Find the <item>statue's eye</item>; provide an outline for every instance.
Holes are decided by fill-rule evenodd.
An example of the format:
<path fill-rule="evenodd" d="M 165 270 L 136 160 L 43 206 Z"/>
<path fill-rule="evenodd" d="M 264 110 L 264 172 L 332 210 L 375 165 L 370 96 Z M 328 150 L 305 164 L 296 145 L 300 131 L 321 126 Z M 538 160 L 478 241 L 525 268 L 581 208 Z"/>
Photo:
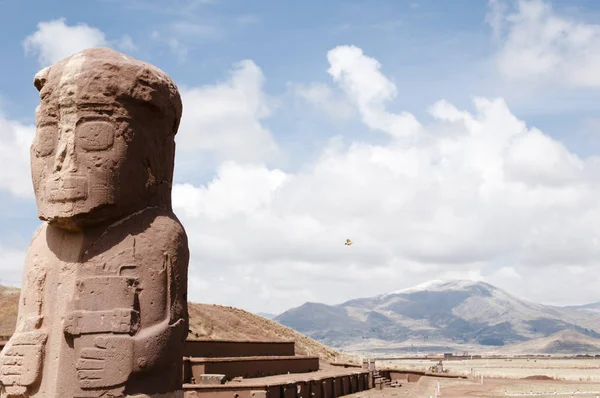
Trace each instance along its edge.
<path fill-rule="evenodd" d="M 111 123 L 104 121 L 86 121 L 76 126 L 76 133 L 77 145 L 87 151 L 100 151 L 108 149 L 113 145 L 114 137 L 114 128 Z"/>
<path fill-rule="evenodd" d="M 56 137 L 57 127 L 54 125 L 47 125 L 43 126 L 39 126 L 36 130 L 36 135 L 34 139 L 33 145 L 33 149 L 35 153 L 39 156 L 44 157 L 51 155 L 54 151 L 56 143 Z"/>

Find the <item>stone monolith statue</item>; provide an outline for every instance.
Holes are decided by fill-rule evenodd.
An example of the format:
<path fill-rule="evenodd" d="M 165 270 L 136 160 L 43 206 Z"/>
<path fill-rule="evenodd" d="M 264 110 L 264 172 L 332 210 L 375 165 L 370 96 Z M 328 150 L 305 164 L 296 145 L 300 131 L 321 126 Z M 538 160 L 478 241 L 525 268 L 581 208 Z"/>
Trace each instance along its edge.
<path fill-rule="evenodd" d="M 36 111 L 37 131 L 31 150 L 31 167 L 39 218 L 45 222 L 36 232 L 26 256 L 16 331 L 0 355 L 0 376 L 3 397 L 81 398 L 86 397 L 175 397 L 181 394 L 182 349 L 188 329 L 187 306 L 187 271 L 189 255 L 185 231 L 172 211 L 171 192 L 176 135 L 182 111 L 180 95 L 172 80 L 158 68 L 107 48 L 94 48 L 78 53 L 39 72 L 33 81 L 40 94 L 40 104 Z"/>

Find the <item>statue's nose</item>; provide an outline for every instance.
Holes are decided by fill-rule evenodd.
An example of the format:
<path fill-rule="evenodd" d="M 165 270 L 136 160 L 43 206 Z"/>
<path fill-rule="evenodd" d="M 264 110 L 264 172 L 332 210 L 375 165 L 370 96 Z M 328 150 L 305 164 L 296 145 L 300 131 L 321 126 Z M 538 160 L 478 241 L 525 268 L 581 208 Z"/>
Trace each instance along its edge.
<path fill-rule="evenodd" d="M 66 128 L 61 128 L 59 134 L 59 139 L 55 155 L 54 168 L 54 172 L 73 172 L 77 171 L 74 133 L 73 129 L 68 127 Z"/>

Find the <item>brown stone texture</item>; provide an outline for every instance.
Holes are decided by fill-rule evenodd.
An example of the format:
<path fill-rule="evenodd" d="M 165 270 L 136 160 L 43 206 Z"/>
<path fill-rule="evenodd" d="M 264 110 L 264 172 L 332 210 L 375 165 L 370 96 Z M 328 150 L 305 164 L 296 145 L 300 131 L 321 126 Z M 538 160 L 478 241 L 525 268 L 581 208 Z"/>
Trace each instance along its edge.
<path fill-rule="evenodd" d="M 182 105 L 177 88 L 165 73 L 153 66 L 107 48 L 94 48 L 76 54 L 37 73 L 34 83 L 40 94 L 40 104 L 36 110 L 37 130 L 31 149 L 32 177 L 40 219 L 45 221 L 35 234 L 26 256 L 16 330 L 0 355 L 0 380 L 3 386 L 2 397 L 82 398 L 87 397 L 175 397 L 181 389 L 183 347 L 188 328 L 187 299 L 187 270 L 189 256 L 186 233 L 171 209 L 171 191 L 176 135 L 182 111 Z"/>
<path fill-rule="evenodd" d="M 214 358 L 217 357 L 249 357 L 272 356 L 295 356 L 295 343 L 291 341 L 235 341 L 199 339 L 194 340 L 187 340 L 185 344 L 184 356 L 189 357 Z"/>
<path fill-rule="evenodd" d="M 199 380 L 202 374 L 226 374 L 229 380 L 235 377 L 251 378 L 290 373 L 305 373 L 319 371 L 319 357 L 291 356 L 280 357 L 276 356 L 267 356 L 265 357 L 250 357 L 242 358 L 238 357 L 220 358 L 191 358 L 186 361 L 186 367 L 188 361 L 191 368 L 191 373 L 196 380 Z"/>
<path fill-rule="evenodd" d="M 226 380 L 226 375 L 220 374 L 202 374 L 200 375 L 199 376 L 199 380 L 197 380 L 197 384 L 204 385 L 219 385 L 223 384 Z"/>

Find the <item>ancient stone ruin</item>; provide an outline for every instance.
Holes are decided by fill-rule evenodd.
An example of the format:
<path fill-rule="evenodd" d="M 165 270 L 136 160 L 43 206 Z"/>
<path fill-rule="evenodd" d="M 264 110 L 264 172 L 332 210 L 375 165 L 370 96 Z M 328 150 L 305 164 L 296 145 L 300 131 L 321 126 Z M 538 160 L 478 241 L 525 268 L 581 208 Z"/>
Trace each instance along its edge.
<path fill-rule="evenodd" d="M 31 166 L 39 218 L 45 221 L 35 234 L 26 257 L 16 331 L 0 356 L 2 397 L 174 397 L 181 395 L 183 347 L 188 328 L 187 303 L 187 271 L 189 254 L 185 231 L 172 211 L 171 194 L 176 134 L 183 109 L 177 88 L 165 73 L 153 66 L 107 48 L 95 48 L 78 53 L 39 72 L 33 81 L 40 94 L 40 104 L 36 111 L 37 131 L 31 150 Z"/>

